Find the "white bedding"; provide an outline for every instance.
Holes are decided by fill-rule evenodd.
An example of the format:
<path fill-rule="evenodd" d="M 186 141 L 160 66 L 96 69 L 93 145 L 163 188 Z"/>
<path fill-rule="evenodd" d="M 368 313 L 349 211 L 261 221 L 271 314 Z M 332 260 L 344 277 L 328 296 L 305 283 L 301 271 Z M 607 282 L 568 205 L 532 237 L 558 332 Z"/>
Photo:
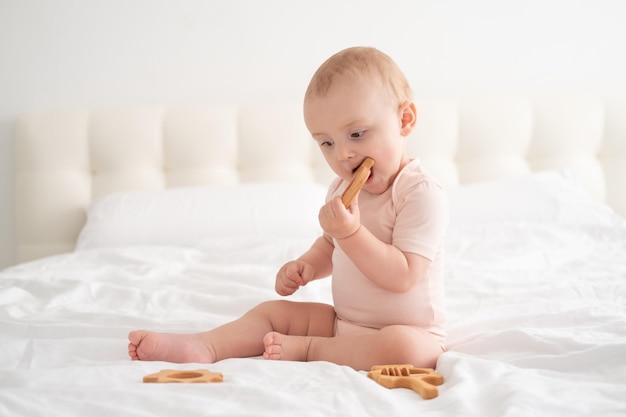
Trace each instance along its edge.
<path fill-rule="evenodd" d="M 449 319 L 448 351 L 439 360 L 436 370 L 446 378 L 438 397 L 427 401 L 408 389 L 387 390 L 366 377 L 365 373 L 327 363 L 271 362 L 257 358 L 226 360 L 212 365 L 130 361 L 126 352 L 128 330 L 139 328 L 177 332 L 203 331 L 235 318 L 260 301 L 279 297 L 273 292 L 274 275 L 280 264 L 302 252 L 314 237 L 264 235 L 204 238 L 187 245 L 140 244 L 81 248 L 75 252 L 15 266 L 0 272 L 0 415 L 41 416 L 148 416 L 161 415 L 278 416 L 417 415 L 440 416 L 626 416 L 626 222 L 606 207 L 589 199 L 570 181 L 555 173 L 512 181 L 467 187 L 451 193 L 452 221 L 447 240 L 446 288 Z M 225 374 L 223 384 L 143 384 L 143 376 L 164 369 L 192 369 L 205 368 Z M 322 280 L 304 288 L 291 299 L 330 302 L 330 280 Z M 508 198 L 489 198 L 507 192 Z"/>

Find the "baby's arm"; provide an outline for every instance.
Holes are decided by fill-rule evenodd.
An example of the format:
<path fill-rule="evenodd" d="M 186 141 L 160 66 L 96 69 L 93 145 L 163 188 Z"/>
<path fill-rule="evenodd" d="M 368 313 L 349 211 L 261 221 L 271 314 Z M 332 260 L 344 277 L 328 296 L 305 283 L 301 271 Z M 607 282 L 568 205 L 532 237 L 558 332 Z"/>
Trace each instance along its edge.
<path fill-rule="evenodd" d="M 429 259 L 414 253 L 404 252 L 392 245 L 385 243 L 380 240 L 364 227 L 360 227 L 357 232 L 346 238 L 337 240 L 338 244 L 357 267 L 366 277 L 378 286 L 389 291 L 401 293 L 408 291 L 426 274 L 431 263 Z"/>
<path fill-rule="evenodd" d="M 330 275 L 332 271 L 332 257 L 333 245 L 326 237 L 322 236 L 317 239 L 313 244 L 310 249 L 297 259 L 289 262 L 282 266 L 278 272 L 276 278 L 275 289 L 278 294 L 285 296 L 293 294 L 299 287 L 304 285 L 313 280 L 326 277 Z"/>
<path fill-rule="evenodd" d="M 320 222 L 325 231 L 334 237 L 337 243 L 362 273 L 376 285 L 386 290 L 394 292 L 405 292 L 412 288 L 418 280 L 424 277 L 432 261 L 424 257 L 413 253 L 403 252 L 396 247 L 380 240 L 361 224 L 358 203 L 354 204 L 347 209 L 343 206 L 340 197 L 336 197 L 323 207 L 320 213 Z"/>

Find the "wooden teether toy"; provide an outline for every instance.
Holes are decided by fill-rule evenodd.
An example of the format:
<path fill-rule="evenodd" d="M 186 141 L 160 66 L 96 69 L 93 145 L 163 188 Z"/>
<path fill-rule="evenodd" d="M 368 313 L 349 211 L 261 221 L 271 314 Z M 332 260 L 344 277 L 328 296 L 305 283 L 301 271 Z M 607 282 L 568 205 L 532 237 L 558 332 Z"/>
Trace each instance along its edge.
<path fill-rule="evenodd" d="M 420 394 L 425 399 L 431 399 L 438 396 L 438 390 L 437 386 L 443 384 L 443 376 L 437 373 L 431 368 L 416 368 L 411 365 L 385 365 L 381 366 L 373 366 L 367 376 L 386 388 L 409 388 Z"/>
<path fill-rule="evenodd" d="M 199 383 L 220 382 L 224 381 L 222 373 L 210 372 L 206 369 L 190 370 L 176 370 L 167 369 L 159 371 L 161 372 L 148 375 L 143 378 L 143 383 Z"/>
<path fill-rule="evenodd" d="M 369 177 L 371 169 L 375 161 L 371 157 L 366 157 L 357 170 L 354 175 L 350 183 L 342 195 L 342 201 L 345 207 L 349 207 L 358 193 Z"/>

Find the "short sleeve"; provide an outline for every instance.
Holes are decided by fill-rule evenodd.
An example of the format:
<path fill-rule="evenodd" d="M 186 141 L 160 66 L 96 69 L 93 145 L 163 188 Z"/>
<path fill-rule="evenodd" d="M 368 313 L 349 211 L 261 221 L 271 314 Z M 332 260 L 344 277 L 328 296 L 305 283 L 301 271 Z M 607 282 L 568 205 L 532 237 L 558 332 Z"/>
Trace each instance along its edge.
<path fill-rule="evenodd" d="M 402 251 L 418 254 L 427 258 L 433 260 L 444 239 L 449 221 L 449 211 L 447 193 L 435 180 L 422 173 L 410 173 L 398 179 L 394 192 L 394 208 L 396 212 L 396 222 L 392 237 L 392 244 Z"/>

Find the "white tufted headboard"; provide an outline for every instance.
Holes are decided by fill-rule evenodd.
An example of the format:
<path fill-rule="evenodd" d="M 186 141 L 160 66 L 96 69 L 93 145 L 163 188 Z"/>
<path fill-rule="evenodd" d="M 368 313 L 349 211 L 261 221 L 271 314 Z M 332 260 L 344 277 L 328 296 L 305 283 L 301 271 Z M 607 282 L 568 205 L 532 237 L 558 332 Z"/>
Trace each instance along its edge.
<path fill-rule="evenodd" d="M 17 259 L 23 261 L 72 250 L 85 218 L 85 210 L 93 200 L 114 191 L 207 184 L 227 184 L 256 181 L 315 181 L 327 184 L 333 177 L 303 124 L 300 102 L 182 108 L 146 108 L 55 111 L 24 115 L 18 118 L 15 129 Z M 449 186 L 484 180 L 508 178 L 539 170 L 554 168 L 571 168 L 597 198 L 604 200 L 622 215 L 626 215 L 626 197 L 621 179 L 626 178 L 626 97 L 573 96 L 522 96 L 420 97 L 417 101 L 419 121 L 409 142 L 410 154 L 420 158 L 438 179 Z"/>

